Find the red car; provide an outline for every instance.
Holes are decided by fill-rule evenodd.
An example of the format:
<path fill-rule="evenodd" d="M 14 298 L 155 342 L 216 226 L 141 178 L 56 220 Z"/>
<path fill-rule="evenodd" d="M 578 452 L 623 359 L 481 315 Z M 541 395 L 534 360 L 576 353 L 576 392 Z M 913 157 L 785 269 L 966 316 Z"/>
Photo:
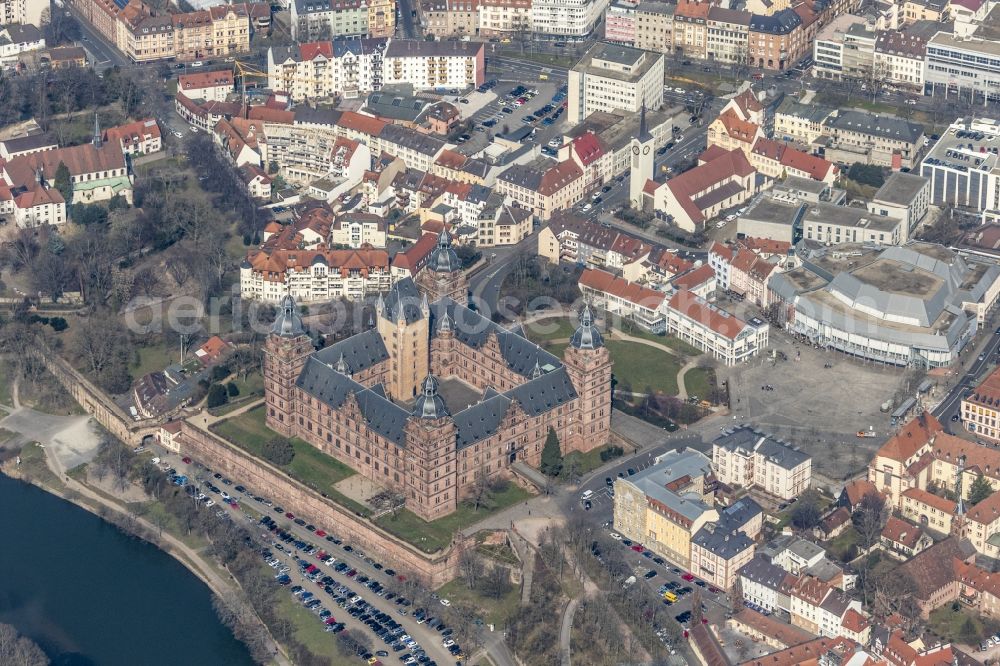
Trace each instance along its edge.
<path fill-rule="evenodd" d="M 192 459 L 188 457 L 184 457 L 183 459 L 182 457 L 182 462 L 186 464 L 190 464 L 192 463 Z"/>
<path fill-rule="evenodd" d="M 357 574 L 357 570 L 352 568 L 346 574 L 347 576 L 352 578 Z"/>
<path fill-rule="evenodd" d="M 332 616 L 330 616 L 323 622 L 328 625 L 334 624 L 336 623 L 336 619 Z"/>
<path fill-rule="evenodd" d="M 323 560 L 328 555 L 323 551 L 319 551 L 315 554 L 315 558 L 318 560 Z"/>
<path fill-rule="evenodd" d="M 636 544 L 636 545 L 631 546 L 631 549 L 636 552 L 640 553 L 644 551 L 644 547 L 640 545 Z"/>
<path fill-rule="evenodd" d="M 234 499 L 229 502 L 229 504 L 231 508 L 236 509 L 239 507 L 238 502 Z"/>
<path fill-rule="evenodd" d="M 685 573 L 682 577 L 682 579 L 688 582 L 690 582 L 694 580 L 694 578 L 693 574 L 689 573 Z"/>
<path fill-rule="evenodd" d="M 316 535 L 320 537 L 325 537 L 327 533 L 325 531 L 321 529 L 317 529 L 315 532 Z"/>
<path fill-rule="evenodd" d="M 294 519 L 294 514 L 293 514 L 290 512 L 286 512 L 285 515 L 286 518 L 290 519 Z"/>

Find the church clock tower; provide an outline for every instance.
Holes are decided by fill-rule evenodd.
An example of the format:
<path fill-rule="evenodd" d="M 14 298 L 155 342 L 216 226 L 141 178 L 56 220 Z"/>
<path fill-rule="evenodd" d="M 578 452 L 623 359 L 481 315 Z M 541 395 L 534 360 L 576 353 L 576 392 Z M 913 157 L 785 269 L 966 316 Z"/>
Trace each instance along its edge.
<path fill-rule="evenodd" d="M 654 177 L 654 138 L 648 130 L 646 120 L 646 108 L 643 104 L 640 114 L 640 124 L 638 136 L 632 138 L 630 147 L 631 155 L 630 188 L 630 202 L 633 207 L 641 210 L 643 203 L 643 192 L 646 182 Z"/>

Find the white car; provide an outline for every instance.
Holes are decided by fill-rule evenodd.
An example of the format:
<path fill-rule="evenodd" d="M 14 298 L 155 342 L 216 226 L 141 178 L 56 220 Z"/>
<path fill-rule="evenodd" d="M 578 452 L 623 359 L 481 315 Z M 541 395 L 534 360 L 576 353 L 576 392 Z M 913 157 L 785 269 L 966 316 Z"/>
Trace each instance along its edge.
<path fill-rule="evenodd" d="M 190 64 L 190 67 L 194 68 L 198 67 L 202 67 L 204 63 L 201 61 L 195 61 Z"/>
<path fill-rule="evenodd" d="M 588 203 L 583 206 L 582 211 L 585 212 L 589 212 L 593 207 L 591 203 Z"/>
<path fill-rule="evenodd" d="M 183 138 L 183 134 L 179 131 L 174 130 L 173 132 L 172 132 L 175 137 L 179 138 Z"/>
<path fill-rule="evenodd" d="M 439 600 L 442 605 L 447 607 L 451 605 L 451 604 L 450 600 L 443 598 Z"/>
<path fill-rule="evenodd" d="M 729 214 L 724 218 L 725 222 L 729 222 L 735 220 L 737 216 L 736 214 Z"/>
<path fill-rule="evenodd" d="M 617 541 L 621 541 L 623 537 L 619 534 L 615 532 L 611 532 L 610 534 L 611 538 L 612 538 Z"/>
<path fill-rule="evenodd" d="M 549 141 L 547 145 L 550 147 L 555 148 L 560 147 L 562 143 L 559 138 L 553 138 L 553 139 Z"/>
<path fill-rule="evenodd" d="M 674 92 L 679 94 L 683 94 L 685 91 L 683 88 L 679 87 L 675 87 L 674 90 Z"/>
<path fill-rule="evenodd" d="M 443 641 L 443 646 L 447 648 L 450 647 L 455 644 L 454 640 L 453 640 L 449 638 Z"/>

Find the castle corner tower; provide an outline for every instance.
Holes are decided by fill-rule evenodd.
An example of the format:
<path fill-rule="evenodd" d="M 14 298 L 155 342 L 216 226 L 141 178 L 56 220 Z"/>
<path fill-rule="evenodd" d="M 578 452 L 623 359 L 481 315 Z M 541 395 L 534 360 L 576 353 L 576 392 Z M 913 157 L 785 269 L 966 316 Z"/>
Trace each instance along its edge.
<path fill-rule="evenodd" d="M 281 301 L 279 313 L 264 344 L 264 362 L 266 417 L 266 426 L 285 436 L 292 436 L 294 432 L 295 396 L 295 384 L 309 355 L 314 351 L 311 339 L 306 332 L 293 297 L 287 294 Z"/>
<path fill-rule="evenodd" d="M 431 301 L 436 301 L 444 297 L 449 297 L 459 303 L 465 304 L 467 300 L 467 282 L 461 266 L 461 262 L 452 246 L 450 235 L 446 229 L 439 234 L 437 245 L 431 253 L 425 268 L 418 273 L 416 280 L 421 290 L 428 295 Z"/>
<path fill-rule="evenodd" d="M 608 350 L 604 345 L 602 335 L 594 324 L 592 313 L 588 304 L 580 315 L 580 323 L 564 353 L 564 362 L 578 397 L 573 419 L 570 441 L 564 444 L 564 451 L 575 450 L 585 451 L 604 445 L 610 436 L 612 363 Z"/>
<path fill-rule="evenodd" d="M 428 374 L 421 383 L 421 390 L 405 427 L 410 472 L 407 476 L 407 507 L 417 515 L 429 522 L 455 511 L 458 497 L 456 447 L 456 426 L 443 400 L 438 393 L 438 380 L 432 375 Z"/>

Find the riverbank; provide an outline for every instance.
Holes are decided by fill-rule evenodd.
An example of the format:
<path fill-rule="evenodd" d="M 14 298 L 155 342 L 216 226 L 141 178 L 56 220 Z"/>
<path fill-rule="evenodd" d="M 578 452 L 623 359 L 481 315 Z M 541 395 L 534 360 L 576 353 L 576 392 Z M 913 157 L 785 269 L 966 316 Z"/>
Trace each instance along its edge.
<path fill-rule="evenodd" d="M 200 580 L 218 597 L 227 598 L 230 594 L 241 591 L 237 582 L 227 572 L 228 580 L 219 572 L 213 564 L 174 535 L 164 531 L 144 518 L 129 512 L 128 507 L 70 476 L 60 466 L 56 457 L 47 455 L 44 447 L 37 443 L 30 443 L 23 448 L 20 456 L 12 458 L 0 465 L 0 472 L 11 478 L 25 482 L 76 506 L 121 529 L 127 533 L 149 543 L 173 558 Z M 278 666 L 291 666 L 292 662 L 280 644 L 272 639 L 278 650 L 270 663 Z"/>

